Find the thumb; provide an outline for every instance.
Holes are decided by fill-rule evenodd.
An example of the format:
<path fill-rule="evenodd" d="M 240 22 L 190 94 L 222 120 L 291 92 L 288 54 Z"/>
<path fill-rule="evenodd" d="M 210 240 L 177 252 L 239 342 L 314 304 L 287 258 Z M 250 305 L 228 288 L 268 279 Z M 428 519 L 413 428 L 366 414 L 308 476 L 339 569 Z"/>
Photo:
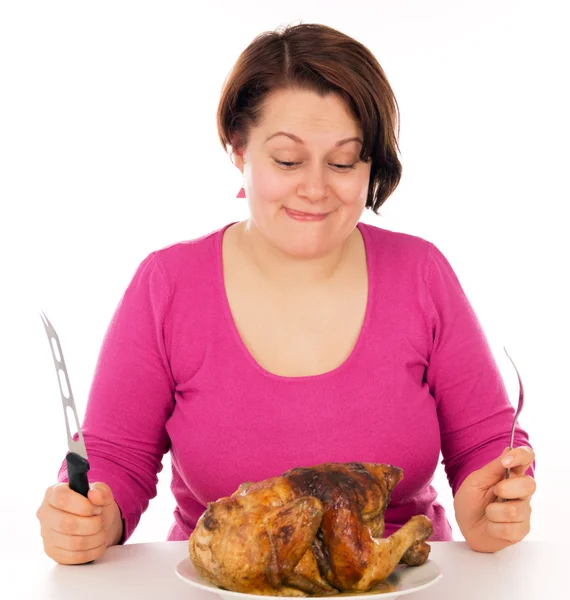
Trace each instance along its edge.
<path fill-rule="evenodd" d="M 502 462 L 503 457 L 512 449 L 508 447 L 506 447 L 500 456 L 485 465 L 474 473 L 473 472 L 472 485 L 485 490 L 490 489 L 505 478 L 506 467 Z"/>
<path fill-rule="evenodd" d="M 100 482 L 92 483 L 88 492 L 88 498 L 95 506 L 99 506 L 104 508 L 111 505 L 114 499 L 112 492 L 110 488 L 107 484 Z"/>

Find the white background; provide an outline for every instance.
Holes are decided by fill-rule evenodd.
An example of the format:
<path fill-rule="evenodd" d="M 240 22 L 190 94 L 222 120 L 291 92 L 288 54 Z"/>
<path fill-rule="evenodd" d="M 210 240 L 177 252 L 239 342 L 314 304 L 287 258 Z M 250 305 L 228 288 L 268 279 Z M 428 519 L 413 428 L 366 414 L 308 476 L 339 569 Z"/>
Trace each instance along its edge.
<path fill-rule="evenodd" d="M 569 247 L 567 227 L 569 118 L 567 20 L 562 12 L 563 2 L 456 1 L 242 2 L 5 2 L 0 5 L 0 242 L 1 246 L 0 449 L 3 460 L 0 496 L 0 539 L 14 546 L 41 546 L 35 512 L 66 451 L 65 429 L 55 373 L 38 311 L 44 309 L 59 332 L 80 416 L 84 410 L 98 349 L 113 310 L 140 261 L 152 250 L 201 235 L 247 215 L 245 201 L 235 198 L 242 179 L 217 141 L 214 116 L 222 83 L 239 54 L 257 34 L 291 22 L 320 22 L 337 28 L 366 44 L 380 61 L 395 92 L 401 111 L 402 181 L 378 217 L 368 212 L 363 220 L 386 228 L 413 233 L 435 242 L 453 264 L 488 334 L 514 403 L 518 394 L 515 375 L 501 349 L 504 344 L 518 365 L 525 384 L 527 404 L 521 419 L 537 451 L 537 483 L 530 539 L 552 539 L 568 528 L 568 475 L 566 447 L 569 358 Z M 130 541 L 164 540 L 171 522 L 170 463 L 166 457 L 159 490 Z M 447 482 L 439 468 L 435 482 L 458 539 Z"/>

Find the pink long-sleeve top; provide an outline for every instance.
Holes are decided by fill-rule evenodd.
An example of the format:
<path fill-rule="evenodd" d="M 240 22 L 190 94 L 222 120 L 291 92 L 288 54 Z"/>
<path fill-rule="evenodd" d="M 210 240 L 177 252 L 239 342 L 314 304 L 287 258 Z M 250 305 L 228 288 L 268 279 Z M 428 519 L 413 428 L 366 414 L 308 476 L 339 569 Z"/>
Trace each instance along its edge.
<path fill-rule="evenodd" d="M 269 373 L 256 362 L 242 341 L 232 317 L 224 287 L 222 265 L 222 237 L 226 227 L 195 240 L 178 243 L 151 253 L 140 263 L 113 316 L 100 351 L 82 428 L 91 466 L 90 482 L 103 481 L 110 486 L 124 518 L 124 542 L 129 538 L 155 493 L 164 453 L 171 451 L 172 488 L 176 506 L 168 540 L 186 540 L 209 502 L 233 493 L 241 483 L 274 477 L 291 468 L 330 462 L 384 462 L 403 468 L 404 478 L 396 487 L 385 515 L 387 536 L 416 514 L 426 514 L 434 524 L 433 540 L 452 540 L 451 528 L 431 483 L 440 453 L 453 494 L 468 474 L 499 456 L 508 444 L 514 411 L 484 333 L 452 267 L 435 245 L 418 237 L 359 223 L 367 255 L 369 293 L 364 323 L 352 353 L 337 369 L 316 376 L 284 377 Z M 526 432 L 517 428 L 515 445 L 530 445 Z M 65 463 L 61 466 L 59 480 L 66 480 Z"/>

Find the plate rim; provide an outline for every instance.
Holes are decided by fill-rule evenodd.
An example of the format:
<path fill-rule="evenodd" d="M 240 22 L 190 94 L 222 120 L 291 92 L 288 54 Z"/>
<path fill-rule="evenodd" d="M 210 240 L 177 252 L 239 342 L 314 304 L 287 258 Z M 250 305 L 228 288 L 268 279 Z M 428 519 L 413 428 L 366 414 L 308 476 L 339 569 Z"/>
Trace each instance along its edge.
<path fill-rule="evenodd" d="M 260 598 L 264 600 L 283 600 L 286 598 L 295 598 L 284 596 L 274 596 L 258 594 L 249 594 L 242 592 L 221 589 L 213 584 L 205 581 L 197 574 L 201 581 L 190 580 L 180 572 L 180 568 L 184 563 L 189 564 L 195 569 L 190 557 L 188 556 L 178 562 L 175 568 L 176 575 L 182 580 L 188 584 L 207 592 L 225 596 L 231 596 L 237 598 Z M 377 595 L 387 599 L 398 597 L 421 591 L 433 585 L 442 579 L 443 575 L 443 571 L 439 564 L 432 559 L 428 559 L 425 564 L 415 568 L 419 568 L 429 563 L 437 571 L 433 579 L 413 588 L 392 592 L 364 593 L 372 597 Z M 358 594 L 350 595 L 347 593 L 338 596 L 346 600 L 361 598 L 364 594 Z M 337 595 L 329 596 L 310 596 L 308 595 L 301 598 L 329 600 Z"/>

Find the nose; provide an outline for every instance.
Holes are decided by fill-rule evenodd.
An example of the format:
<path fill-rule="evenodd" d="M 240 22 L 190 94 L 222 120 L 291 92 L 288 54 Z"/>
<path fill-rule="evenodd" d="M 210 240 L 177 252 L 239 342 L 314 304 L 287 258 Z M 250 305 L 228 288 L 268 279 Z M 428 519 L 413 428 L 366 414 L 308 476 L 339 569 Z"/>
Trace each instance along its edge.
<path fill-rule="evenodd" d="M 315 165 L 310 167 L 303 173 L 301 182 L 298 187 L 297 193 L 312 203 L 321 201 L 327 198 L 328 192 L 328 185 L 326 171 L 319 165 Z"/>

